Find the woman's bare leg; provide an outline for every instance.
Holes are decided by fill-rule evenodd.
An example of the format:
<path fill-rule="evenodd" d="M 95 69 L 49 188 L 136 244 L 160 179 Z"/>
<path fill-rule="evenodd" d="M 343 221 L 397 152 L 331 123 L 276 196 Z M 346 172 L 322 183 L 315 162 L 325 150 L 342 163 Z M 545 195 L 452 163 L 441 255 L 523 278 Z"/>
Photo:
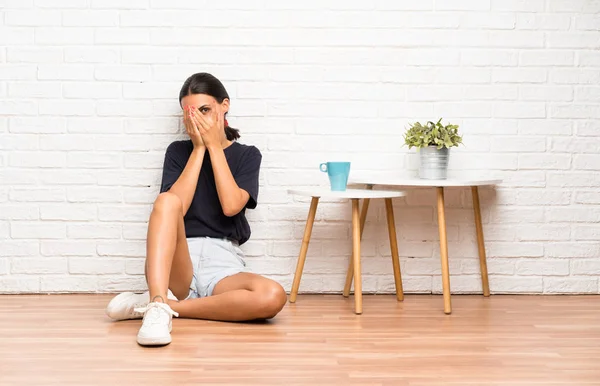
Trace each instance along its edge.
<path fill-rule="evenodd" d="M 240 273 L 221 280 L 215 287 L 212 296 L 201 298 L 178 301 L 168 301 L 169 306 L 175 311 L 179 313 L 180 317 L 224 321 L 246 321 L 260 319 L 270 319 L 280 312 L 287 300 L 287 296 L 282 286 L 274 281 L 252 273 Z"/>
<path fill-rule="evenodd" d="M 169 287 L 176 297 L 180 299 L 187 297 L 193 273 L 193 269 L 189 253 L 185 232 L 181 200 L 174 194 L 166 192 L 159 195 L 155 202 L 149 221 L 147 240 L 147 255 L 145 268 L 148 287 L 151 301 L 167 301 L 167 292 Z"/>

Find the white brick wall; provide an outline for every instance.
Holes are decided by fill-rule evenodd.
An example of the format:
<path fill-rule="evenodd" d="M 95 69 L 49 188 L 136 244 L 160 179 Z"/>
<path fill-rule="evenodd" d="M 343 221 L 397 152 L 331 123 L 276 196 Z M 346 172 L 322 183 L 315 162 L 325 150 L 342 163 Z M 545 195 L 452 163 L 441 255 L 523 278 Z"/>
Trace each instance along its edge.
<path fill-rule="evenodd" d="M 409 0 L 347 1 L 338 0 L 201 2 L 186 0 L 0 0 L 0 292 L 101 292 L 142 289 L 146 223 L 158 186 L 164 151 L 168 143 L 181 136 L 177 95 L 181 82 L 193 72 L 208 71 L 223 80 L 232 98 L 231 124 L 241 129 L 243 142 L 255 144 L 264 154 L 259 208 L 249 213 L 254 234 L 244 247 L 251 267 L 290 286 L 309 200 L 286 195 L 287 187 L 327 185 L 326 177 L 317 170 L 320 162 L 336 159 L 351 159 L 353 172 L 401 171 L 414 174 L 418 165 L 416 154 L 401 145 L 403 130 L 411 121 L 443 118 L 461 125 L 465 146 L 452 150 L 451 173 L 504 178 L 501 187 L 481 190 L 491 287 L 493 293 L 599 293 L 600 251 L 600 2 L 589 0 Z M 394 200 L 405 291 L 440 294 L 441 286 L 435 196 L 432 190 L 413 190 L 406 198 Z M 351 242 L 349 204 L 323 200 L 318 212 L 301 290 L 311 292 L 341 291 Z M 469 190 L 449 189 L 446 194 L 452 290 L 456 292 L 475 292 L 481 289 Z M 384 205 L 373 201 L 364 236 L 364 290 L 371 292 L 393 292 Z"/>

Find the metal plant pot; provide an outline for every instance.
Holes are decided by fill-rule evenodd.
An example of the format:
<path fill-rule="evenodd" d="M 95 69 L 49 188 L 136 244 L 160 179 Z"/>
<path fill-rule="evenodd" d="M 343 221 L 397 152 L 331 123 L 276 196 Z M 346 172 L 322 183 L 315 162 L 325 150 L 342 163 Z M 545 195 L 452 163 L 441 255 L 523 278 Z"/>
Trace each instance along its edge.
<path fill-rule="evenodd" d="M 420 157 L 419 176 L 422 179 L 434 180 L 445 179 L 447 178 L 447 172 L 449 156 L 449 149 L 445 147 L 439 150 L 434 146 L 419 148 Z"/>

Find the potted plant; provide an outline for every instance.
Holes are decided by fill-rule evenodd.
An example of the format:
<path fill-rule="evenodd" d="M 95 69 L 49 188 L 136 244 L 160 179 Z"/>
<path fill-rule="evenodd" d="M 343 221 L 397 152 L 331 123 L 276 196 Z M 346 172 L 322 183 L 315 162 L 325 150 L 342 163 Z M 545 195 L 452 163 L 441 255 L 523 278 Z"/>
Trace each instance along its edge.
<path fill-rule="evenodd" d="M 418 122 L 412 124 L 405 134 L 405 144 L 410 148 L 415 147 L 419 149 L 420 156 L 419 177 L 423 179 L 446 179 L 449 155 L 449 149 L 462 143 L 462 137 L 458 135 L 458 125 L 447 124 L 443 126 L 441 117 L 436 123 L 429 121 L 424 125 Z"/>

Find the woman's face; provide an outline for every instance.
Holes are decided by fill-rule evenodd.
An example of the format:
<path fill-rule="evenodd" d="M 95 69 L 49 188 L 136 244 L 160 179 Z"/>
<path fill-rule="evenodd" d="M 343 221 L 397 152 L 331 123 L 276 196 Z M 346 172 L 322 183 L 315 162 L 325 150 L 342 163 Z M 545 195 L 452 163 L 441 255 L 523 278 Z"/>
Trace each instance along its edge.
<path fill-rule="evenodd" d="M 205 94 L 192 94 L 182 98 L 181 103 L 184 112 L 190 106 L 198 110 L 202 115 L 210 117 L 215 113 L 223 115 L 228 112 L 229 104 L 228 98 L 224 100 L 220 105 L 215 98 L 209 95 Z"/>

